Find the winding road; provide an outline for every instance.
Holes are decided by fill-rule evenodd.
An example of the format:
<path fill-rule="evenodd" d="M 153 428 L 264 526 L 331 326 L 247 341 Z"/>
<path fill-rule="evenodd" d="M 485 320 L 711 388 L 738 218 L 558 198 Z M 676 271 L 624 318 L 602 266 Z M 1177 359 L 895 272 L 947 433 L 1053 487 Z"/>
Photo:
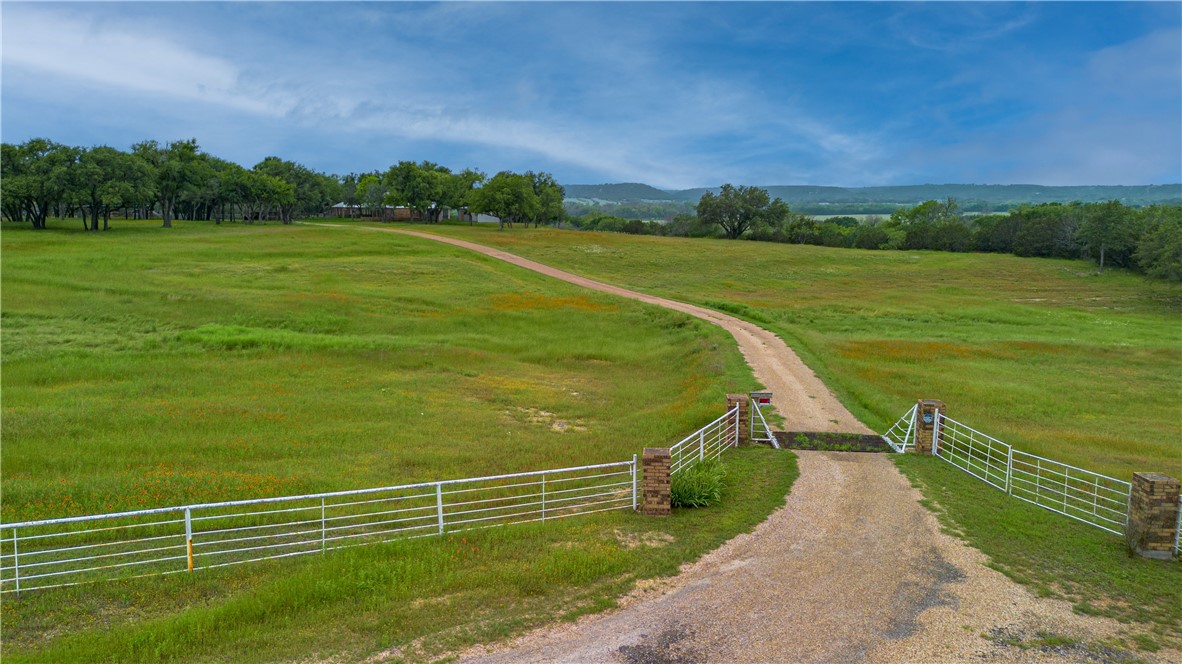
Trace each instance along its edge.
<path fill-rule="evenodd" d="M 921 496 L 898 471 L 887 455 L 844 452 L 798 452 L 800 475 L 784 505 L 750 533 L 740 535 L 682 570 L 677 577 L 647 585 L 621 600 L 619 610 L 585 617 L 574 624 L 545 627 L 509 643 L 484 645 L 459 654 L 460 661 L 488 663 L 547 662 L 935 662 L 986 661 L 1097 661 L 1095 650 L 1077 646 L 1025 651 L 1006 642 L 1045 633 L 1089 643 L 1116 634 L 1121 626 L 1111 620 L 1075 615 L 1067 602 L 1039 598 L 986 565 L 982 554 L 940 531 L 936 518 L 918 502 Z M 758 380 L 774 394 L 773 404 L 790 430 L 871 432 L 853 417 L 783 341 L 763 328 L 719 312 L 598 282 L 496 249 L 453 238 L 413 231 L 369 228 L 447 243 L 587 288 L 673 309 L 716 324 L 732 334 Z M 1138 653 L 1139 658 L 1164 661 L 1176 654 Z"/>

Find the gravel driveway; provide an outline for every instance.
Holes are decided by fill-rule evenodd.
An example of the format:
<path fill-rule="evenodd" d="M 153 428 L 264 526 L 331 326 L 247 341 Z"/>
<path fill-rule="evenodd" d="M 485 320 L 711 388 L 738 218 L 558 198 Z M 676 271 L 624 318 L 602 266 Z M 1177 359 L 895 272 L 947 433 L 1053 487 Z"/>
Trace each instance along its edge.
<path fill-rule="evenodd" d="M 477 647 L 459 655 L 462 662 L 632 662 L 636 663 L 787 662 L 1126 661 L 1130 654 L 1093 644 L 1121 630 L 1114 620 L 1076 615 L 1067 602 L 1039 598 L 986 565 L 984 555 L 940 531 L 936 518 L 918 502 L 921 497 L 884 454 L 800 451 L 800 474 L 785 504 L 752 532 L 740 535 L 668 579 L 642 585 L 610 613 L 587 616 L 572 625 L 548 626 L 508 643 Z M 466 248 L 582 286 L 678 310 L 721 326 L 734 336 L 756 376 L 774 395 L 774 405 L 790 430 L 868 432 L 779 338 L 755 325 L 711 310 L 603 284 L 485 246 L 425 233 L 389 230 Z M 1022 650 L 1011 642 L 1049 634 L 1081 643 Z M 1179 652 L 1137 653 L 1139 661 L 1179 662 Z"/>

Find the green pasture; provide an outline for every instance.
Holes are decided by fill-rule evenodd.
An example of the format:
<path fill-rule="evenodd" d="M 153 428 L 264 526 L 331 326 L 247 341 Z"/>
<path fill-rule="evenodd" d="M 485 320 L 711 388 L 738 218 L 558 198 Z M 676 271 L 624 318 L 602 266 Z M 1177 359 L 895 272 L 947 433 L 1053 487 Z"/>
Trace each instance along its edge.
<path fill-rule="evenodd" d="M 456 226 L 432 230 L 509 250 L 537 261 L 616 284 L 733 313 L 779 333 L 863 421 L 882 432 L 918 398 L 944 399 L 951 416 L 1027 451 L 1125 479 L 1142 469 L 1182 476 L 1182 287 L 1114 271 L 1097 276 L 1089 263 L 995 255 L 918 252 L 881 252 L 718 240 L 694 240 L 528 229 L 506 231 Z M 1121 538 L 1009 497 L 944 462 L 907 455 L 895 459 L 948 529 L 989 555 L 992 565 L 1038 593 L 1070 600 L 1081 613 L 1107 615 L 1130 625 L 1113 646 L 1151 651 L 1164 647 L 1182 648 L 1182 564 L 1130 558 Z"/>
<path fill-rule="evenodd" d="M 420 239 L 307 226 L 219 226 L 180 222 L 170 231 L 126 220 L 107 233 L 3 227 L 2 244 L 3 522 L 172 505 L 389 485 L 631 459 L 646 446 L 668 445 L 722 413 L 725 392 L 754 388 L 753 378 L 725 333 L 681 314 L 587 291 L 467 252 Z M 782 501 L 795 471 L 791 459 L 754 450 L 734 457 L 739 469 L 731 490 L 743 500 L 659 524 L 631 514 L 608 514 L 546 527 L 456 538 L 216 571 L 2 596 L 5 661 L 267 660 L 310 653 L 355 656 L 397 646 L 414 659 L 526 628 L 558 615 L 601 609 L 638 579 L 662 575 L 758 522 Z M 476 565 L 437 561 L 453 547 Z"/>
<path fill-rule="evenodd" d="M 686 316 L 581 290 L 480 256 L 412 238 L 306 227 L 188 227 L 164 233 L 155 228 L 125 228 L 103 235 L 3 231 L 4 520 L 12 521 L 176 504 L 367 487 L 630 459 L 646 445 L 675 439 L 721 413 L 725 391 L 750 384 L 749 374 L 727 336 Z"/>
<path fill-rule="evenodd" d="M 194 502 L 375 486 L 626 459 L 646 446 L 666 445 L 721 413 L 724 393 L 757 387 L 730 338 L 718 329 L 680 314 L 590 292 L 468 252 L 412 238 L 339 228 L 179 224 L 171 232 L 126 220 L 108 234 L 3 226 L 2 316 L 3 522 Z M 693 240 L 531 229 L 415 225 L 499 248 L 605 281 L 731 312 L 780 333 L 859 417 L 881 431 L 919 398 L 943 398 L 952 416 L 1028 451 L 1125 478 L 1135 469 L 1182 473 L 1182 288 L 1116 272 L 1097 277 L 1088 263 L 984 255 L 865 251 L 715 240 Z M 5 661 L 238 661 L 361 659 L 377 653 L 415 662 L 607 607 L 638 580 L 666 574 L 761 520 L 782 501 L 796 473 L 791 454 L 754 448 L 727 455 L 723 502 L 658 521 L 626 513 L 363 548 L 295 560 L 1 597 Z M 1079 610 L 1134 621 L 1128 639 L 1145 649 L 1178 643 L 1180 615 L 1154 589 L 1179 587 L 1174 567 L 1121 557 L 1119 538 L 1020 503 L 945 465 L 901 458 L 900 465 L 952 530 L 989 554 L 997 567 L 1040 592 L 1071 598 Z"/>
<path fill-rule="evenodd" d="M 1090 263 L 1003 255 L 856 250 L 708 239 L 685 239 L 520 228 L 501 232 L 487 227 L 445 226 L 430 230 L 502 248 L 550 265 L 626 287 L 727 311 L 762 325 L 782 336 L 856 415 L 882 432 L 920 397 L 945 400 L 950 416 L 1026 451 L 1125 479 L 1136 471 L 1159 471 L 1182 477 L 1182 287 L 1112 270 L 1098 276 Z"/>

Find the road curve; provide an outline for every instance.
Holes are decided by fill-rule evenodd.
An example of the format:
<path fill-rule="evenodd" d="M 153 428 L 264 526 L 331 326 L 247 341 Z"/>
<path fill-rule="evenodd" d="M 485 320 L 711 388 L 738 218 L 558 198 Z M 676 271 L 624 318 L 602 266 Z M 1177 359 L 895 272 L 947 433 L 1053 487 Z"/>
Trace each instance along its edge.
<path fill-rule="evenodd" d="M 773 394 L 773 407 L 785 419 L 785 430 L 873 433 L 843 406 L 822 382 L 778 336 L 744 320 L 706 308 L 626 289 L 587 278 L 487 246 L 449 237 L 408 230 L 365 227 L 366 230 L 400 234 L 444 243 L 480 253 L 514 265 L 583 287 L 675 310 L 704 320 L 723 328 L 735 338 L 742 354 L 758 381 Z M 326 226 L 343 227 L 335 224 L 314 224 Z"/>
<path fill-rule="evenodd" d="M 705 662 L 851 662 L 1096 661 L 1087 648 L 1062 648 L 1047 653 L 1014 647 L 1011 638 L 1047 634 L 1084 642 L 1110 638 L 1122 629 L 1116 621 L 1076 615 L 1068 602 L 1039 598 L 985 565 L 986 556 L 942 532 L 935 517 L 918 502 L 921 497 L 885 455 L 838 452 L 798 452 L 800 473 L 784 505 L 750 533 L 742 534 L 682 570 L 676 577 L 652 583 L 622 599 L 620 610 L 585 617 L 574 624 L 546 626 L 505 644 L 475 647 L 458 654 L 460 661 L 493 664 L 548 662 L 700 663 Z M 868 432 L 778 337 L 748 322 L 715 311 L 598 282 L 492 248 L 457 239 L 413 231 L 366 228 L 438 241 L 478 252 L 577 285 L 674 309 L 723 327 L 734 336 L 756 376 L 775 396 L 773 403 L 791 430 Z M 1150 661 L 1170 661 L 1178 652 L 1137 653 Z"/>

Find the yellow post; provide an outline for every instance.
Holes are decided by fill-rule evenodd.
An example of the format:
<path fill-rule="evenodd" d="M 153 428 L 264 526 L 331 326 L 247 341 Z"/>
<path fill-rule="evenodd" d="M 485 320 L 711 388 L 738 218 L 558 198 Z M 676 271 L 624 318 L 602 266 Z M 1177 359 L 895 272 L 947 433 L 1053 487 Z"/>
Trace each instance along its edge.
<path fill-rule="evenodd" d="M 189 508 L 186 508 L 184 514 L 185 531 L 187 554 L 187 568 L 190 573 L 194 570 L 193 554 L 192 529 L 191 520 L 191 512 Z"/>

